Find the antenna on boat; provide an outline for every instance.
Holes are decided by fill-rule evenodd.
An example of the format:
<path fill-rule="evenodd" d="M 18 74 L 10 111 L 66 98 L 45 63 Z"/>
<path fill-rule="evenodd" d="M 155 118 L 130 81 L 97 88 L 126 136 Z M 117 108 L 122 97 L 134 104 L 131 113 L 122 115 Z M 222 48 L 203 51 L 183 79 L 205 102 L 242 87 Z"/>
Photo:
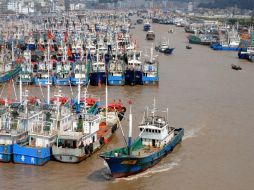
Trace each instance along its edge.
<path fill-rule="evenodd" d="M 19 84 L 19 91 L 20 89 L 19 96 L 19 100 L 21 104 L 22 102 L 22 84 L 21 75 L 20 73 Z"/>
<path fill-rule="evenodd" d="M 169 120 L 168 113 L 168 108 L 166 109 L 167 115 L 167 124 Z"/>
<path fill-rule="evenodd" d="M 14 52 L 14 44 L 12 39 L 12 62 L 15 61 Z"/>
<path fill-rule="evenodd" d="M 80 113 L 80 100 L 81 86 L 81 80 L 79 75 L 78 88 L 78 97 L 77 108 L 76 112 L 79 113 Z"/>
<path fill-rule="evenodd" d="M 152 46 L 150 50 L 152 52 L 150 52 L 151 54 L 150 57 L 151 55 L 150 60 L 151 64 L 153 61 L 153 43 Z"/>
<path fill-rule="evenodd" d="M 131 154 L 131 150 L 132 138 L 132 105 L 131 107 L 132 102 L 130 101 L 128 102 L 130 106 L 129 121 L 129 129 L 128 144 L 128 154 L 130 155 Z"/>
<path fill-rule="evenodd" d="M 106 110 L 106 125 L 107 123 L 108 109 L 108 93 L 107 80 L 107 76 L 106 79 L 106 88 L 105 86 L 106 94 L 106 106 L 105 104 Z"/>
<path fill-rule="evenodd" d="M 154 125 L 154 120 L 156 108 L 156 101 L 154 97 L 153 104 L 152 114 L 153 116 L 153 123 Z"/>

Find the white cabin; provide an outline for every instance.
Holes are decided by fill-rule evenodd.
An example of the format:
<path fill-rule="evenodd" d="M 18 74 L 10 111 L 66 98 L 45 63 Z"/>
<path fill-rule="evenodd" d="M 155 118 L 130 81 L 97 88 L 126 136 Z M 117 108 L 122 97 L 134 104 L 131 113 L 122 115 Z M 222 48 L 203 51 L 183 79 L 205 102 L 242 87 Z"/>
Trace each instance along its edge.
<path fill-rule="evenodd" d="M 168 123 L 166 122 L 165 118 L 156 116 L 150 116 L 152 117 L 148 117 L 144 124 L 141 124 L 139 127 L 141 133 L 140 136 L 142 140 L 142 144 L 148 146 L 159 147 L 161 148 L 162 147 L 170 141 L 174 136 L 174 131 L 170 128 Z"/>

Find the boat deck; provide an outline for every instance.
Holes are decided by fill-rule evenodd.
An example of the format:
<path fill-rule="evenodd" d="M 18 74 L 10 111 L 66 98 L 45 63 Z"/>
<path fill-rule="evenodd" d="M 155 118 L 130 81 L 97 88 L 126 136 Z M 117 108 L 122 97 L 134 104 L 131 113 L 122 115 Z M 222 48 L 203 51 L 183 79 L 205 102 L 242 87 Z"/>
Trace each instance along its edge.
<path fill-rule="evenodd" d="M 142 148 L 138 150 L 134 151 L 132 151 L 132 155 L 136 157 L 142 157 L 150 155 L 154 153 L 155 152 L 159 151 L 159 148 L 158 147 L 148 146 L 142 146 Z"/>

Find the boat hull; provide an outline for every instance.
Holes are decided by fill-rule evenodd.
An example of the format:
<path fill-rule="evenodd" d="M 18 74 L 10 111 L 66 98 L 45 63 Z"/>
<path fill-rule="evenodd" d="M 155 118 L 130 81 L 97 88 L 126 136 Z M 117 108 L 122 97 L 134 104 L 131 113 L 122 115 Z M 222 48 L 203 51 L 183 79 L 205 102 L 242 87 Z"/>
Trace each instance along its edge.
<path fill-rule="evenodd" d="M 249 55 L 248 52 L 240 50 L 239 52 L 238 50 L 238 58 L 240 59 L 244 59 L 248 60 L 249 59 Z"/>
<path fill-rule="evenodd" d="M 156 85 L 160 82 L 159 81 L 158 77 L 147 77 L 143 76 L 142 79 L 144 85 Z"/>
<path fill-rule="evenodd" d="M 225 47 L 227 46 L 223 46 L 219 44 L 212 44 L 211 47 L 213 50 L 222 51 L 238 51 L 241 49 L 237 47 L 231 47 L 229 46 Z"/>
<path fill-rule="evenodd" d="M 33 83 L 37 86 L 47 86 L 48 84 L 48 79 L 44 78 L 46 79 L 41 79 L 36 77 L 33 79 Z M 49 79 L 50 84 L 53 84 L 54 79 L 52 78 L 54 77 L 50 77 L 50 81 Z"/>
<path fill-rule="evenodd" d="M 137 71 L 128 69 L 128 70 L 125 71 L 125 84 L 128 85 L 136 85 L 140 84 L 138 85 L 143 85 L 142 76 L 143 75 L 142 71 Z"/>
<path fill-rule="evenodd" d="M 92 144 L 92 148 L 88 146 L 80 148 L 73 149 L 67 148 L 58 147 L 55 145 L 52 146 L 52 154 L 55 159 L 60 162 L 67 163 L 78 163 L 86 159 L 102 148 L 105 144 L 105 141 L 101 143 L 100 142 L 100 138 Z M 101 137 L 108 140 L 109 141 L 110 140 L 117 129 L 117 124 L 112 124 L 112 125 Z"/>
<path fill-rule="evenodd" d="M 80 79 L 76 78 L 71 77 L 70 80 L 71 85 L 73 86 L 77 86 L 79 82 L 79 80 Z M 87 85 L 87 80 L 85 79 L 81 79 L 82 86 L 83 85 Z"/>
<path fill-rule="evenodd" d="M 121 86 L 125 84 L 125 81 L 124 76 L 114 76 L 108 75 L 108 85 L 115 86 Z"/>
<path fill-rule="evenodd" d="M 70 79 L 69 78 L 59 79 L 55 78 L 54 83 L 54 85 L 59 86 L 66 86 L 70 84 Z"/>
<path fill-rule="evenodd" d="M 67 163 L 78 163 L 87 158 L 88 156 L 84 154 L 82 155 L 76 155 L 70 152 L 68 151 L 70 150 L 64 151 L 66 152 L 65 154 L 60 150 L 62 149 L 55 146 L 53 146 L 52 149 L 53 155 L 56 160 L 60 162 Z"/>
<path fill-rule="evenodd" d="M 90 84 L 93 86 L 97 86 L 103 83 L 105 83 L 105 78 L 106 80 L 105 73 L 106 72 L 93 72 L 95 73 L 91 73 L 90 76 Z"/>
<path fill-rule="evenodd" d="M 16 65 L 14 69 L 10 71 L 7 72 L 1 76 L 0 77 L 0 83 L 4 83 L 8 81 L 13 78 L 14 78 L 20 73 L 22 69 L 20 65 Z"/>
<path fill-rule="evenodd" d="M 38 147 L 31 147 L 21 146 L 17 144 L 14 144 L 13 147 L 13 162 L 16 163 L 34 165 L 39 165 L 39 166 L 43 165 L 49 161 L 51 156 L 51 149 L 50 147 L 46 148 Z"/>
<path fill-rule="evenodd" d="M 127 177 L 128 176 L 139 173 L 148 169 L 152 167 L 161 161 L 162 158 L 172 151 L 177 144 L 181 141 L 184 134 L 184 129 L 180 128 L 178 134 L 174 136 L 174 137 L 170 143 L 169 143 L 158 151 L 150 155 L 144 157 L 130 156 L 125 156 L 121 157 L 115 156 L 108 157 L 103 155 L 104 154 L 100 155 L 107 163 L 111 171 L 112 177 L 115 178 Z"/>
<path fill-rule="evenodd" d="M 12 161 L 13 145 L 0 145 L 0 162 L 10 162 Z"/>

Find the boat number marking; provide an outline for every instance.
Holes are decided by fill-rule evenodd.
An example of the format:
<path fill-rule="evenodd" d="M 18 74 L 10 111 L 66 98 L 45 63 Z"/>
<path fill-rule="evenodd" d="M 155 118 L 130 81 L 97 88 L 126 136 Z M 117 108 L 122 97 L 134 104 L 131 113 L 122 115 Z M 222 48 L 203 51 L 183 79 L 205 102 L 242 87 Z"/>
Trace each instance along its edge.
<path fill-rule="evenodd" d="M 31 163 L 33 163 L 34 165 L 35 161 L 33 157 L 31 159 Z"/>
<path fill-rule="evenodd" d="M 25 158 L 23 154 L 21 157 L 22 162 L 24 162 Z"/>
<path fill-rule="evenodd" d="M 0 160 L 4 159 L 2 158 L 2 154 L 0 154 Z"/>
<path fill-rule="evenodd" d="M 121 164 L 127 164 L 132 165 L 136 164 L 137 160 L 124 160 L 126 161 L 122 161 Z"/>

